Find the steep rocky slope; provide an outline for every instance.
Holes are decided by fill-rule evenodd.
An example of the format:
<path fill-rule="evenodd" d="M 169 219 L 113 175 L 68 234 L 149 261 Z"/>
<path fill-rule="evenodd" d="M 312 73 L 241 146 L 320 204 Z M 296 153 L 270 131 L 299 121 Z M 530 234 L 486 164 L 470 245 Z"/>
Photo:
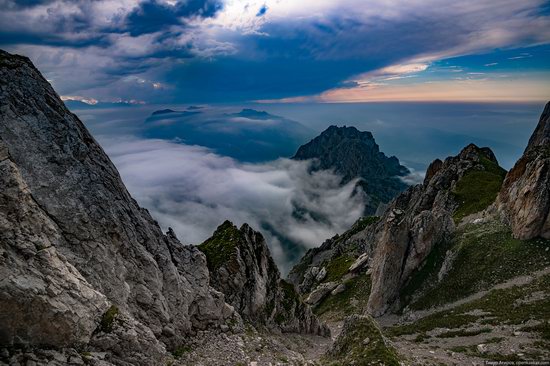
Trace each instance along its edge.
<path fill-rule="evenodd" d="M 493 202 L 501 184 L 505 171 L 499 167 L 496 158 L 490 149 L 469 145 L 461 151 L 458 156 L 448 158 L 441 164 L 436 161 L 431 167 L 431 172 L 422 184 L 409 189 L 394 200 L 381 218 L 376 230 L 373 257 L 372 288 L 367 311 L 374 315 L 381 315 L 391 306 L 398 297 L 400 291 L 414 270 L 420 267 L 434 247 L 448 239 L 455 229 L 455 222 L 468 215 L 483 210 Z M 435 170 L 434 164 L 440 167 Z"/>
<path fill-rule="evenodd" d="M 458 156 L 434 161 L 428 170 L 423 184 L 409 189 L 394 200 L 378 222 L 331 239 L 318 248 L 311 250 L 290 274 L 309 297 L 327 284 L 313 276 L 329 268 L 340 268 L 338 277 L 351 290 L 329 294 L 316 305 L 315 310 L 324 320 L 340 322 L 346 315 L 361 314 L 366 310 L 378 316 L 377 321 L 384 326 L 382 332 L 407 365 L 442 365 L 483 364 L 485 360 L 509 361 L 544 360 L 549 357 L 548 329 L 550 322 L 549 306 L 550 240 L 545 238 L 546 196 L 550 189 L 546 174 L 548 141 L 547 132 L 548 105 L 523 157 L 508 174 L 502 169 L 489 149 L 468 145 Z M 350 329 L 350 324 L 361 321 L 353 316 L 345 321 L 347 331 L 342 333 L 327 356 L 344 357 L 337 352 L 345 344 L 351 361 L 368 363 L 373 355 L 361 353 L 366 347 L 359 330 Z M 362 279 L 350 287 L 349 275 L 358 263 L 364 263 Z"/>
<path fill-rule="evenodd" d="M 266 243 L 262 235 L 245 224 L 239 229 L 230 222 L 226 221 L 218 227 L 213 236 L 198 247 L 206 254 L 209 269 L 211 274 L 210 283 L 216 289 L 225 294 L 227 300 L 241 315 L 248 322 L 274 330 L 325 335 L 330 333 L 327 327 L 318 320 L 301 300 L 293 285 L 281 279 L 280 274 L 270 254 Z"/>
<path fill-rule="evenodd" d="M 550 239 L 550 191 L 547 187 L 550 187 L 550 101 L 546 106 L 541 116 L 538 124 L 523 155 L 511 170 L 507 176 L 497 201 L 498 210 L 504 219 L 512 228 L 515 237 L 521 239 L 528 239 L 540 236 Z"/>
<path fill-rule="evenodd" d="M 364 288 L 368 288 L 369 293 L 361 297 L 362 302 L 368 297 L 368 309 L 370 313 L 377 316 L 383 314 L 393 305 L 395 309 L 399 308 L 398 298 L 401 291 L 413 272 L 420 268 L 434 247 L 447 241 L 455 230 L 456 222 L 476 212 L 483 210 L 493 202 L 500 188 L 505 172 L 499 165 L 490 149 L 469 145 L 456 156 L 447 158 L 444 162 L 437 160 L 431 164 L 423 184 L 412 187 L 395 198 L 380 219 L 364 218 L 346 233 L 329 240 L 320 247 L 309 251 L 295 268 L 289 273 L 289 279 L 297 285 L 302 292 L 308 294 L 323 282 L 313 275 L 324 269 L 336 273 L 324 281 L 339 284 L 350 279 L 349 271 L 361 274 L 361 270 L 367 272 Z"/>
<path fill-rule="evenodd" d="M 387 157 L 379 148 L 370 132 L 362 132 L 353 127 L 345 127 L 330 126 L 318 136 L 298 149 L 293 159 L 300 160 L 315 159 L 316 163 L 315 169 L 332 169 L 343 177 L 343 184 L 357 178 L 362 178 L 360 185 L 370 199 L 367 203 L 366 214 L 374 214 L 380 203 L 387 203 L 408 186 L 399 178 L 410 173 L 407 168 L 401 165 L 396 157 Z"/>
<path fill-rule="evenodd" d="M 38 345 L 51 347 L 84 346 L 89 343 L 91 347 L 112 352 L 113 358 L 137 364 L 161 363 L 166 347 L 171 348 L 199 329 L 218 327 L 234 316 L 233 309 L 224 302 L 223 295 L 209 286 L 209 277 L 205 257 L 196 247 L 182 245 L 173 235 L 165 236 L 147 211 L 139 207 L 126 190 L 114 166 L 77 117 L 69 112 L 49 84 L 27 58 L 2 52 L 0 56 L 0 140 L 2 146 L 2 178 L 4 186 L 3 192 L 1 244 L 2 250 L 0 308 L 0 342 L 4 345 Z M 99 327 L 102 315 L 110 308 L 110 319 L 126 319 L 103 328 Z"/>

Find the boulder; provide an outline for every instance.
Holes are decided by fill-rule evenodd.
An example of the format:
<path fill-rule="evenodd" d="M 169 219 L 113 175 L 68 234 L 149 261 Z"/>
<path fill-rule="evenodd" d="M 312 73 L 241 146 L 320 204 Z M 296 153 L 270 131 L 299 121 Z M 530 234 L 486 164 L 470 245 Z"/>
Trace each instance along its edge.
<path fill-rule="evenodd" d="M 311 292 L 306 300 L 306 303 L 314 306 L 314 305 L 318 304 L 322 300 L 329 294 L 339 285 L 338 282 L 327 282 L 321 284 Z"/>

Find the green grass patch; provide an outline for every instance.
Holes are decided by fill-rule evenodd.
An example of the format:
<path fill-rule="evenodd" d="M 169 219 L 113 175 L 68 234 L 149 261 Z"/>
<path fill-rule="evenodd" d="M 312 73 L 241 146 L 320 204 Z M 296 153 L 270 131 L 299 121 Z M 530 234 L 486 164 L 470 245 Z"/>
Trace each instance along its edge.
<path fill-rule="evenodd" d="M 476 321 L 479 317 L 472 315 L 449 312 L 443 312 L 430 315 L 413 323 L 395 326 L 388 329 L 387 334 L 391 336 L 398 336 L 419 333 L 424 333 L 437 328 L 461 328 Z"/>
<path fill-rule="evenodd" d="M 539 333 L 541 337 L 543 340 L 550 341 L 550 319 L 546 319 L 546 320 L 539 324 L 534 326 L 528 326 L 521 328 L 522 331 Z"/>
<path fill-rule="evenodd" d="M 437 337 L 442 338 L 466 337 L 469 337 L 478 335 L 483 333 L 487 333 L 491 332 L 491 328 L 480 328 L 482 329 L 470 330 L 462 330 L 464 329 L 454 331 L 450 331 L 439 334 Z"/>
<path fill-rule="evenodd" d="M 510 230 L 502 224 L 495 222 L 476 225 L 468 225 L 461 232 L 457 232 L 454 239 L 449 243 L 436 246 L 429 255 L 424 266 L 412 275 L 411 279 L 402 292 L 403 303 L 408 303 L 412 296 L 416 294 L 409 306 L 413 309 L 424 309 L 458 300 L 479 291 L 517 276 L 527 274 L 550 265 L 550 251 L 545 251 L 550 245 L 550 240 L 540 239 L 535 239 L 524 241 L 513 238 Z M 451 268 L 439 283 L 437 275 L 440 269 L 446 253 L 449 249 L 456 253 Z"/>
<path fill-rule="evenodd" d="M 454 198 L 458 206 L 453 216 L 456 222 L 460 222 L 465 217 L 469 215 L 483 210 L 495 201 L 497 195 L 501 187 L 506 174 L 506 171 L 495 163 L 486 158 L 482 157 L 480 162 L 484 170 L 473 169 L 467 172 L 457 183 L 453 192 Z"/>
<path fill-rule="evenodd" d="M 550 275 L 545 275 L 529 284 L 522 286 L 516 286 L 505 289 L 493 290 L 481 298 L 459 306 L 453 309 L 432 314 L 413 323 L 391 327 L 387 329 L 387 335 L 396 336 L 426 332 L 438 328 L 461 328 L 477 322 L 494 325 L 505 324 L 522 324 L 530 320 L 550 320 Z M 545 291 L 546 296 L 539 300 L 528 302 L 521 302 L 521 300 L 527 298 L 535 291 Z M 479 316 L 470 314 L 475 310 L 480 310 L 488 315 Z M 541 338 L 545 337 L 545 330 L 542 326 L 541 333 Z"/>
<path fill-rule="evenodd" d="M 377 216 L 366 216 L 358 219 L 353 225 L 350 229 L 345 232 L 339 237 L 337 241 L 343 241 L 348 239 L 352 236 L 364 230 L 369 226 L 379 221 L 379 217 Z"/>
<path fill-rule="evenodd" d="M 483 353 L 478 351 L 477 346 L 473 345 L 471 346 L 459 346 L 451 348 L 451 351 L 466 354 L 466 355 L 475 357 L 482 358 L 493 361 L 521 361 L 522 359 L 518 356 L 514 354 L 502 354 L 486 353 L 488 352 Z"/>
<path fill-rule="evenodd" d="M 282 291 L 283 296 L 282 301 L 282 309 L 280 309 L 275 316 L 275 322 L 279 324 L 283 324 L 284 322 L 293 317 L 293 312 L 299 303 L 300 302 L 300 298 L 293 284 L 292 284 L 282 279 L 279 281 L 279 285 Z"/>
<path fill-rule="evenodd" d="M 235 256 L 235 249 L 239 244 L 242 239 L 242 233 L 230 221 L 226 221 L 221 225 L 219 226 L 211 237 L 197 247 L 206 255 L 208 268 L 212 272 L 216 270 L 224 264 L 229 262 Z"/>
<path fill-rule="evenodd" d="M 176 359 L 180 358 L 185 354 L 191 352 L 191 348 L 189 346 L 185 346 L 184 345 L 177 347 L 172 353 L 172 354 Z"/>
<path fill-rule="evenodd" d="M 343 255 L 330 260 L 330 261 L 324 265 L 327 271 L 327 274 L 323 282 L 327 282 L 336 281 L 340 280 L 343 276 L 348 271 L 350 266 L 355 262 L 355 258 L 347 255 Z"/>
<path fill-rule="evenodd" d="M 395 350 L 386 344 L 380 331 L 371 318 L 363 316 L 355 316 L 346 320 L 344 327 L 346 329 L 336 340 L 333 347 L 322 361 L 322 365 L 355 365 L 359 366 L 366 365 L 373 365 L 399 366 L 399 358 Z"/>
<path fill-rule="evenodd" d="M 371 288 L 371 280 L 370 275 L 362 274 L 345 282 L 345 290 L 339 294 L 327 296 L 321 303 L 314 308 L 314 313 L 323 319 L 328 320 L 342 320 L 347 316 L 352 314 L 361 313 L 366 307 Z"/>
<path fill-rule="evenodd" d="M 117 306 L 113 305 L 103 314 L 103 315 L 100 322 L 99 329 L 100 330 L 106 333 L 108 333 L 112 332 L 114 325 L 115 321 L 117 318 L 119 314 L 119 310 Z"/>

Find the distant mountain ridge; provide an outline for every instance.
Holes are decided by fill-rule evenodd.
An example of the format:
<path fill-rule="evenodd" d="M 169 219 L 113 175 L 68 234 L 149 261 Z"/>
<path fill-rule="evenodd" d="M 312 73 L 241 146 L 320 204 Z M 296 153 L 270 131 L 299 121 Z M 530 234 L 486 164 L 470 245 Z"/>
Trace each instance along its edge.
<path fill-rule="evenodd" d="M 260 162 L 274 160 L 278 158 L 291 156 L 295 152 L 299 145 L 312 136 L 313 132 L 307 127 L 295 121 L 263 111 L 259 111 L 252 109 L 243 109 L 238 112 L 232 113 L 222 109 L 207 107 L 190 107 L 183 111 L 164 109 L 153 112 L 146 120 L 144 124 L 144 132 L 145 137 L 171 140 L 176 139 L 182 143 L 207 147 L 221 155 L 228 156 L 243 162 Z"/>
<path fill-rule="evenodd" d="M 371 214 L 375 212 L 379 204 L 388 202 L 409 186 L 399 178 L 410 174 L 409 170 L 401 164 L 395 156 L 387 157 L 380 149 L 371 132 L 357 130 L 357 128 L 350 126 L 337 127 L 333 125 L 329 127 L 318 136 L 306 144 L 300 147 L 292 159 L 299 160 L 316 159 L 315 169 L 323 170 L 332 169 L 342 176 L 342 185 L 356 178 L 362 178 L 360 184 L 371 200 L 367 203 L 367 213 Z"/>

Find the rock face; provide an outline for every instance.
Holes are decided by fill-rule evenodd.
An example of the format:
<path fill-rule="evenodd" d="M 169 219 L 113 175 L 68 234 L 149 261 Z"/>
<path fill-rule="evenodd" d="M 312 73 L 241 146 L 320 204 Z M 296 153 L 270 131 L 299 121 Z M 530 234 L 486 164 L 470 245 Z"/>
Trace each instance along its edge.
<path fill-rule="evenodd" d="M 97 342 L 98 348 L 113 351 L 113 356 L 139 364 L 159 363 L 165 344 L 170 348 L 181 342 L 183 338 L 199 329 L 221 326 L 234 314 L 224 300 L 223 295 L 209 286 L 209 275 L 205 257 L 196 247 L 181 245 L 174 235 L 165 235 L 146 210 L 142 209 L 128 193 L 112 163 L 78 118 L 67 110 L 53 89 L 27 58 L 0 51 L 0 144 L 2 189 L 0 211 L 1 242 L 0 271 L 0 344 L 8 345 L 21 344 L 57 347 Z M 111 332 L 96 332 L 103 314 L 113 304 L 126 321 Z"/>
<path fill-rule="evenodd" d="M 550 101 L 546 106 L 541 116 L 538 124 L 523 155 L 507 175 L 497 201 L 497 208 L 505 222 L 511 226 L 514 236 L 519 239 L 530 239 L 536 237 L 550 238 L 550 113 Z"/>
<path fill-rule="evenodd" d="M 359 272 L 365 268 L 369 259 L 369 253 L 372 253 L 373 231 L 367 228 L 374 226 L 379 218 L 370 216 L 359 219 L 350 229 L 341 235 L 337 235 L 327 240 L 319 247 L 310 249 L 292 269 L 288 276 L 288 280 L 297 286 L 301 294 L 307 294 L 312 290 L 327 277 L 327 267 L 332 267 L 331 263 L 346 261 L 340 265 L 342 274 L 349 272 Z M 323 272 L 325 276 L 320 276 Z"/>
<path fill-rule="evenodd" d="M 377 317 L 387 311 L 397 298 L 400 290 L 415 269 L 419 268 L 434 246 L 447 239 L 454 230 L 453 214 L 460 204 L 453 193 L 462 178 L 469 172 L 485 171 L 499 164 L 489 148 L 479 148 L 472 144 L 463 149 L 458 156 L 447 158 L 443 163 L 437 160 L 427 169 L 430 173 L 424 183 L 410 188 L 394 200 L 373 230 L 373 248 L 372 287 L 368 305 L 368 312 Z"/>
<path fill-rule="evenodd" d="M 226 221 L 218 227 L 213 236 L 200 245 L 199 249 L 206 254 L 210 275 L 210 284 L 225 295 L 227 300 L 239 313 L 245 320 L 260 326 L 264 326 L 285 332 L 296 332 L 323 335 L 329 335 L 329 329 L 315 317 L 309 308 L 302 302 L 293 285 L 281 279 L 280 274 L 269 252 L 268 248 L 262 235 L 245 224 L 239 229 L 230 222 Z"/>
<path fill-rule="evenodd" d="M 91 286 L 72 264 L 58 251 L 58 247 L 68 245 L 58 226 L 40 207 L 32 196 L 17 167 L 9 155 L 7 148 L 0 143 L 0 181 L 2 188 L 0 192 L 0 264 L 0 326 L 0 343 L 29 342 L 40 341 L 62 346 L 87 344 L 90 340 L 90 336 L 97 326 L 97 321 L 108 307 L 107 298 Z"/>
<path fill-rule="evenodd" d="M 366 214 L 373 214 L 380 203 L 386 203 L 408 187 L 397 177 L 404 176 L 410 173 L 407 168 L 401 165 L 396 157 L 388 157 L 380 151 L 371 133 L 358 131 L 355 127 L 343 127 L 331 126 L 308 143 L 300 147 L 293 158 L 297 160 L 315 159 L 317 163 L 316 169 L 332 169 L 343 177 L 344 184 L 356 178 L 362 178 L 361 186 L 371 199 L 366 210 Z"/>

